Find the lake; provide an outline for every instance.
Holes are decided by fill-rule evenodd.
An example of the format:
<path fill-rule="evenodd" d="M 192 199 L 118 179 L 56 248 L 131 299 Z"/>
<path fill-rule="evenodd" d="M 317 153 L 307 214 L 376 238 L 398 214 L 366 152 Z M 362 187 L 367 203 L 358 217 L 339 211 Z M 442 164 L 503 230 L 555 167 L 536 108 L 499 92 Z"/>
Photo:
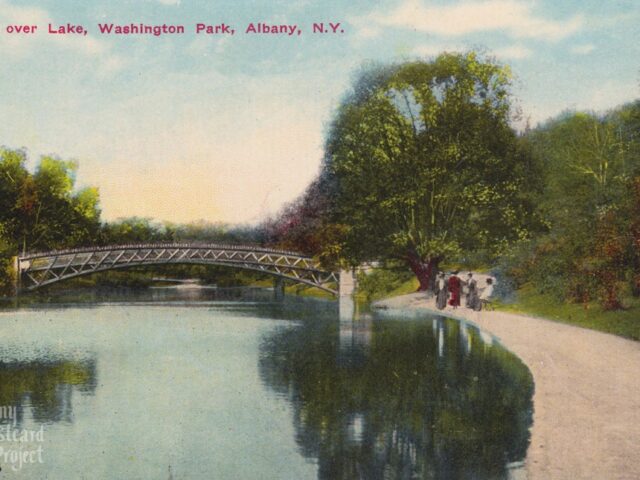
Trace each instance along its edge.
<path fill-rule="evenodd" d="M 423 479 L 494 479 L 521 478 L 531 427 L 533 382 L 527 367 L 489 336 L 468 324 L 438 316 L 420 316 L 389 312 L 360 314 L 355 321 L 339 321 L 337 302 L 291 297 L 276 303 L 270 291 L 257 289 L 153 289 L 134 295 L 126 290 L 30 298 L 20 307 L 0 310 L 0 478 L 39 479 Z"/>

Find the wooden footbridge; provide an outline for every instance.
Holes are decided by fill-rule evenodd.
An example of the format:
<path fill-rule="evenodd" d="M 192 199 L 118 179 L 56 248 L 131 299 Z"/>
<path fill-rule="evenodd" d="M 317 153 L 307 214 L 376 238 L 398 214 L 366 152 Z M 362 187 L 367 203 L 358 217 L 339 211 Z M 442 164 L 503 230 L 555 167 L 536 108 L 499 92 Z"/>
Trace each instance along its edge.
<path fill-rule="evenodd" d="M 215 265 L 256 271 L 269 274 L 279 278 L 313 286 L 337 295 L 340 283 L 340 275 L 335 272 L 326 271 L 314 259 L 295 252 L 276 250 L 253 246 L 212 244 L 173 243 L 161 244 L 118 245 L 24 254 L 16 258 L 17 290 L 32 290 L 58 282 L 77 277 L 103 271 L 136 267 L 175 264 Z"/>

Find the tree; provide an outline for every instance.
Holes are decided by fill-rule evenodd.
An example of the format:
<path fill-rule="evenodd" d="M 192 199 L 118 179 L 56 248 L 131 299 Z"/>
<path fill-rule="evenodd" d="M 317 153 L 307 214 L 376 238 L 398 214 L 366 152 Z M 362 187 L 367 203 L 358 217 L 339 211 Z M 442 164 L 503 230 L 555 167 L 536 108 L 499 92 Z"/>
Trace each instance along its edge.
<path fill-rule="evenodd" d="M 520 283 L 531 283 L 539 293 L 552 294 L 559 301 L 570 300 L 582 303 L 586 306 L 596 299 L 605 310 L 622 308 L 627 291 L 640 296 L 640 255 L 637 240 L 640 236 L 638 217 L 640 210 L 640 102 L 636 101 L 604 114 L 577 112 L 566 112 L 527 133 L 525 140 L 543 171 L 544 187 L 538 203 L 539 213 L 548 229 L 532 241 L 527 252 L 514 262 L 510 271 Z"/>
<path fill-rule="evenodd" d="M 77 163 L 50 156 L 42 156 L 33 174 L 26 169 L 26 153 L 22 150 L 1 149 L 0 154 L 0 223 L 13 251 L 68 247 L 94 242 L 100 231 L 99 191 L 95 188 L 89 187 L 79 190 L 74 189 Z"/>
<path fill-rule="evenodd" d="M 430 62 L 420 61 L 367 69 L 354 84 L 353 90 L 342 103 L 330 128 L 325 148 L 327 167 L 335 179 L 335 200 L 331 219 L 342 228 L 338 244 L 331 246 L 342 261 L 355 265 L 365 261 L 399 259 L 406 262 L 420 281 L 420 291 L 428 288 L 441 261 L 462 251 L 487 246 L 496 252 L 507 243 L 527 236 L 527 226 L 532 220 L 530 200 L 526 193 L 539 176 L 536 167 L 519 145 L 518 137 L 509 124 L 511 116 L 510 70 L 490 60 L 483 60 L 472 52 L 465 54 L 443 54 Z"/>
<path fill-rule="evenodd" d="M 631 220 L 630 229 L 630 251 L 628 264 L 631 268 L 630 280 L 631 286 L 631 292 L 633 296 L 640 297 L 640 175 L 633 180 L 631 184 L 632 195 L 630 195 L 628 210 L 625 212 Z"/>
<path fill-rule="evenodd" d="M 65 161 L 55 157 L 45 156 L 41 158 L 33 174 L 26 169 L 27 156 L 25 151 L 0 148 L 0 293 L 10 293 L 13 286 L 13 265 L 10 259 L 21 251 L 70 247 L 94 242 L 98 236 L 101 228 L 98 189 L 89 187 L 78 191 L 74 190 L 76 163 L 71 161 Z"/>
<path fill-rule="evenodd" d="M 8 244 L 13 243 L 8 239 L 13 239 L 18 238 L 21 234 L 22 228 L 20 220 L 20 211 L 23 209 L 28 209 L 32 208 L 32 201 L 26 197 L 26 192 L 30 188 L 25 184 L 30 181 L 31 185 L 33 184 L 32 179 L 26 167 L 26 153 L 22 150 L 13 150 L 2 148 L 0 151 L 0 222 L 2 225 L 4 235 L 8 240 Z"/>
<path fill-rule="evenodd" d="M 132 217 L 104 224 L 102 232 L 102 242 L 105 244 L 127 244 L 144 243 L 169 242 L 174 240 L 172 232 L 167 229 L 163 225 L 148 218 Z"/>
<path fill-rule="evenodd" d="M 100 231 L 99 191 L 95 188 L 89 187 L 78 191 L 74 191 L 77 162 L 64 160 L 51 156 L 41 157 L 34 174 L 26 179 L 17 202 L 19 220 L 22 227 L 22 250 L 33 249 L 47 249 L 71 247 L 94 242 Z"/>
<path fill-rule="evenodd" d="M 323 169 L 318 177 L 309 185 L 301 196 L 283 208 L 276 218 L 268 219 L 259 226 L 265 243 L 285 249 L 297 251 L 305 254 L 319 257 L 327 267 L 334 267 L 333 262 L 335 255 L 332 255 L 330 246 L 335 244 L 335 225 L 330 222 L 329 213 L 332 207 L 332 195 L 334 191 L 334 183 L 327 169 Z"/>

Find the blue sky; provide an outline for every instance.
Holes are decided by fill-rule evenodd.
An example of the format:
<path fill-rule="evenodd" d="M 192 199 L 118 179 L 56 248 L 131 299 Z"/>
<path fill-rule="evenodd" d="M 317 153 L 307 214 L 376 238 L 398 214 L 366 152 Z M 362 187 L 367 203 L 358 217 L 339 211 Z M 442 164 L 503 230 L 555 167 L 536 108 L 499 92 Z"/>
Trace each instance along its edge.
<path fill-rule="evenodd" d="M 213 2 L 209 0 L 49 1 L 0 1 L 0 103 L 0 143 L 13 148 L 26 147 L 33 159 L 48 152 L 79 160 L 78 184 L 99 186 L 105 219 L 136 215 L 174 221 L 255 222 L 300 194 L 319 169 L 325 127 L 358 66 L 370 61 L 382 62 L 433 56 L 443 50 L 483 49 L 511 66 L 517 78 L 514 91 L 520 108 L 533 125 L 567 109 L 602 111 L 640 97 L 640 4 L 637 0 L 577 1 L 485 0 L 465 1 L 396 0 L 382 1 L 241 1 Z M 183 24 L 187 34 L 180 36 L 100 36 L 97 23 L 140 23 L 153 24 Z M 304 34 L 292 37 L 244 35 L 248 22 L 300 25 Z M 195 36 L 195 23 L 226 23 L 238 30 L 235 36 Z M 83 24 L 90 34 L 79 37 L 47 35 L 49 22 Z M 342 22 L 346 33 L 340 35 L 311 35 L 312 22 Z M 36 24 L 40 31 L 33 35 L 8 35 L 7 25 Z"/>

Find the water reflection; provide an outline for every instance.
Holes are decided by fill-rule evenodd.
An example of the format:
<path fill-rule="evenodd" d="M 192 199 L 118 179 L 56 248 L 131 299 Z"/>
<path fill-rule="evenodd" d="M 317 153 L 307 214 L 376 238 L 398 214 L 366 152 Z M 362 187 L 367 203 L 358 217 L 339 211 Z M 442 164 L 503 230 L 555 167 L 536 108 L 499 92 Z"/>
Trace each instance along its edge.
<path fill-rule="evenodd" d="M 155 305 L 170 304 L 179 304 L 192 305 L 228 302 L 241 302 L 245 304 L 252 302 L 261 303 L 282 303 L 276 297 L 273 289 L 258 287 L 226 287 L 222 288 L 194 285 L 180 285 L 178 286 L 166 286 L 136 289 L 125 287 L 80 288 L 60 291 L 52 290 L 44 290 L 26 293 L 13 300 L 1 299 L 0 307 L 7 308 L 66 306 L 75 306 L 80 304 L 92 306 L 106 304 L 112 305 L 123 304 L 151 304 Z"/>
<path fill-rule="evenodd" d="M 5 313 L 0 318 L 3 342 L 0 346 L 0 405 L 18 405 L 21 423 L 35 430 L 37 423 L 46 424 L 45 465 L 30 465 L 21 478 L 81 479 L 91 463 L 92 478 L 167 478 L 168 467 L 176 478 L 460 479 L 507 479 L 508 466 L 525 458 L 531 415 L 532 382 L 527 369 L 512 355 L 471 325 L 441 318 L 384 318 L 360 313 L 341 320 L 337 302 L 287 297 L 284 302 L 275 302 L 269 289 L 186 292 L 168 290 L 114 296 L 104 292 L 88 292 L 82 302 L 71 296 L 57 297 L 57 305 L 76 304 L 74 308 L 31 309 Z"/>
<path fill-rule="evenodd" d="M 304 455 L 318 462 L 320 479 L 452 478 L 508 478 L 507 464 L 523 459 L 528 445 L 531 420 L 532 381 L 528 371 L 516 358 L 470 325 L 442 318 L 434 318 L 431 322 L 420 320 L 373 319 L 366 317 L 359 322 L 306 322 L 299 328 L 282 328 L 265 338 L 261 345 L 260 370 L 263 382 L 293 404 L 296 440 Z"/>
<path fill-rule="evenodd" d="M 36 423 L 71 422 L 73 417 L 72 398 L 74 391 L 86 394 L 93 394 L 96 386 L 96 364 L 94 359 L 79 361 L 67 359 L 41 360 L 24 362 L 14 361 L 6 362 L 0 361 L 0 405 L 6 408 L 16 408 L 16 420 L 2 416 L 0 423 L 14 423 L 21 427 L 25 419 L 25 413 Z"/>

